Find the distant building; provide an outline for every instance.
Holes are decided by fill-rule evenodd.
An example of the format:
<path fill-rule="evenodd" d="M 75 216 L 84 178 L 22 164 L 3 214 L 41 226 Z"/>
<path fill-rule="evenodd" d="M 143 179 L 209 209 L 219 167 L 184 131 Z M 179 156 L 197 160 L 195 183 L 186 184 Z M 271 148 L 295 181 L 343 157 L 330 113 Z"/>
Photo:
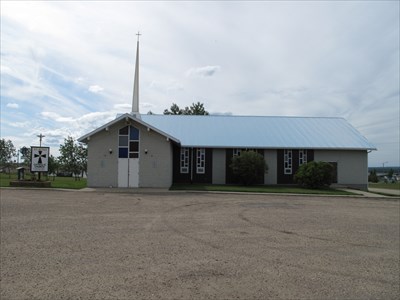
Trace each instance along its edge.
<path fill-rule="evenodd" d="M 268 173 L 258 180 L 258 184 L 292 184 L 294 175 L 301 164 L 314 160 L 329 162 L 334 166 L 336 184 L 367 190 L 368 184 L 368 152 L 377 149 L 343 118 L 268 117 L 262 116 L 194 116 L 172 115 L 143 115 L 138 112 L 139 103 L 138 84 L 139 80 L 138 63 L 139 42 L 138 41 L 135 74 L 135 83 L 132 112 L 121 115 L 112 121 L 81 137 L 79 141 L 88 144 L 88 187 L 169 187 L 174 183 L 193 183 L 230 184 L 238 183 L 229 166 L 233 157 L 249 149 L 255 150 L 264 156 L 269 168 Z"/>

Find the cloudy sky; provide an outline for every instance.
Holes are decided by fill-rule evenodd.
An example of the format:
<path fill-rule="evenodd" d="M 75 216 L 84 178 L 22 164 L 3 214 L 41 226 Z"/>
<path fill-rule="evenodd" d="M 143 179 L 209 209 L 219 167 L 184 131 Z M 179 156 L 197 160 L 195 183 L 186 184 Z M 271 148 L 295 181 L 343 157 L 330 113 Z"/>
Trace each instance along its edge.
<path fill-rule="evenodd" d="M 161 113 L 174 102 L 181 106 L 188 106 L 193 102 L 201 101 L 211 114 L 290 116 L 321 116 L 344 117 L 379 149 L 369 155 L 369 166 L 399 165 L 399 1 L 323 1 L 207 2 L 113 2 L 101 1 L 27 2 L 2 0 L 1 5 L 1 137 L 12 140 L 16 147 L 38 145 L 38 133 L 45 134 L 44 145 L 52 147 L 53 155 L 68 134 L 76 138 L 113 119 L 117 113 L 130 112 L 132 95 L 137 32 L 141 31 L 140 44 L 140 112 Z"/>

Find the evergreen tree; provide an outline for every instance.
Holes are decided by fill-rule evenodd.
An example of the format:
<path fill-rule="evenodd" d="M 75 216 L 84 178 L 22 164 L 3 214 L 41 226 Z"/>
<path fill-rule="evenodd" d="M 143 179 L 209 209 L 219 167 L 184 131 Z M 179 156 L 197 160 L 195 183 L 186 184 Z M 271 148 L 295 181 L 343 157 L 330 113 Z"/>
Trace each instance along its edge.
<path fill-rule="evenodd" d="M 185 107 L 184 109 L 179 108 L 179 106 L 175 103 L 171 104 L 170 110 L 166 109 L 164 110 L 164 114 L 167 115 L 209 115 L 209 113 L 205 110 L 204 105 L 203 103 L 198 102 L 196 103 L 191 103 L 193 104 L 189 107 Z"/>
<path fill-rule="evenodd" d="M 191 115 L 209 115 L 209 113 L 205 110 L 204 105 L 203 103 L 198 102 L 196 103 L 192 103 L 192 104 L 189 110 Z"/>

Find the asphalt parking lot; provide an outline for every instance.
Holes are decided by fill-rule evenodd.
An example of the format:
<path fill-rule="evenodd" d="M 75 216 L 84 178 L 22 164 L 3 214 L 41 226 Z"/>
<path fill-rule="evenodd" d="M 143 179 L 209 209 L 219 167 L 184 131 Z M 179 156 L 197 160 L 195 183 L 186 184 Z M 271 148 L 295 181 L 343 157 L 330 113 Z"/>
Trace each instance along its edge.
<path fill-rule="evenodd" d="M 145 194 L 43 190 L 27 190 L 1 189 L 1 299 L 269 299 L 399 299 L 399 226 L 400 210 L 399 201 L 388 199 L 337 197 L 187 193 L 149 193 Z"/>

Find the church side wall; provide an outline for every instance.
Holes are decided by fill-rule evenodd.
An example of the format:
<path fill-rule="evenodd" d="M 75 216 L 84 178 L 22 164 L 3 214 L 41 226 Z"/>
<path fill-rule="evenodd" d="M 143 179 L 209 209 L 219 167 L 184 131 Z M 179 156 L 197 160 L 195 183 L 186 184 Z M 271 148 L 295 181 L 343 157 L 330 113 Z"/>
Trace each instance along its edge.
<path fill-rule="evenodd" d="M 268 171 L 266 175 L 265 173 L 264 180 L 264 184 L 268 185 L 272 185 L 277 184 L 277 150 L 264 150 L 264 158 L 266 163 L 268 167 Z"/>
<path fill-rule="evenodd" d="M 88 144 L 88 187 L 117 187 L 118 171 L 118 128 L 114 126 L 107 131 L 102 131 L 92 136 Z M 110 155 L 109 149 L 113 149 Z"/>
<path fill-rule="evenodd" d="M 172 148 L 172 142 L 168 141 L 166 137 L 159 134 L 151 130 L 149 131 L 143 125 L 136 125 L 140 131 L 140 149 L 139 172 L 139 187 L 148 187 L 169 188 L 172 184 L 173 153 Z"/>
<path fill-rule="evenodd" d="M 325 150 L 315 150 L 314 156 L 314 160 L 317 161 L 333 162 L 337 163 L 337 180 L 339 185 L 344 185 L 365 190 L 367 190 L 368 186 L 368 156 L 367 151 L 363 151 Z"/>
<path fill-rule="evenodd" d="M 226 150 L 224 149 L 213 149 L 212 152 L 213 157 L 212 160 L 212 183 L 215 184 L 226 184 L 225 179 L 226 167 L 225 160 Z"/>

